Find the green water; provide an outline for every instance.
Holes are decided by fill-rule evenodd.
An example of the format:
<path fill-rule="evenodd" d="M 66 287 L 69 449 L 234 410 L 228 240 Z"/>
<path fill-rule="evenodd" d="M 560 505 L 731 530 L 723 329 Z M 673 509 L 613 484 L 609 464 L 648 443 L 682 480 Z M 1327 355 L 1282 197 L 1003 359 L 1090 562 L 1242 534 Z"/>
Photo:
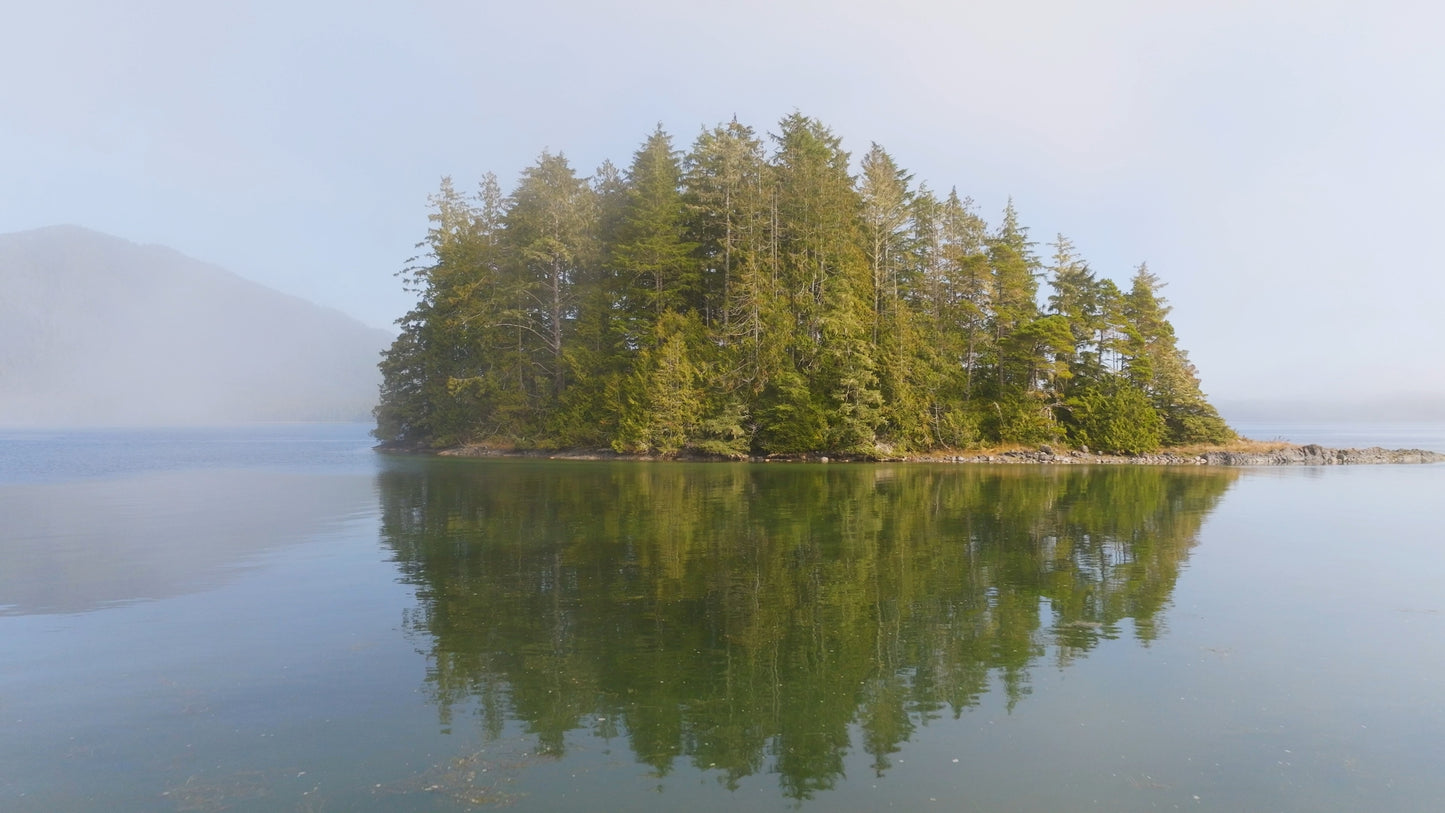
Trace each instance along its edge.
<path fill-rule="evenodd" d="M 1445 569 L 1434 504 L 1445 483 L 1445 466 L 1262 470 L 881 465 L 712 465 L 394 458 L 351 453 L 348 436 L 259 438 L 246 461 L 173 462 L 163 438 L 126 453 L 162 461 L 127 473 L 25 475 L 0 486 L 0 805 L 3 810 L 715 810 L 757 809 L 1144 810 L 1433 810 L 1445 793 L 1445 621 L 1440 588 Z"/>

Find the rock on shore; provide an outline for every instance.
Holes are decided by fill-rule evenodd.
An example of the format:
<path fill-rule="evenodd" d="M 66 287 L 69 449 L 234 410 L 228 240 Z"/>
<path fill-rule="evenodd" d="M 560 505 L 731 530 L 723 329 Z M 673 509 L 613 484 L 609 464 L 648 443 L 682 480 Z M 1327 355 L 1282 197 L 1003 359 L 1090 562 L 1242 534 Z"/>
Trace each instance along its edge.
<path fill-rule="evenodd" d="M 1083 450 L 1058 449 L 1045 445 L 1033 450 L 1022 449 L 999 452 L 938 453 L 925 455 L 879 458 L 880 462 L 980 463 L 985 464 L 1056 464 L 1231 466 L 1248 466 L 1445 463 L 1445 454 L 1417 449 L 1389 450 L 1380 447 L 1336 449 L 1311 444 L 1302 446 L 1284 445 L 1259 451 L 1236 451 L 1214 450 L 1188 454 L 1168 451 L 1132 456 L 1098 454 Z M 621 454 L 605 449 L 537 450 L 503 449 L 481 446 L 463 446 L 433 453 L 450 457 L 511 457 L 576 460 L 622 460 L 643 461 L 661 459 L 650 455 Z M 807 462 L 824 463 L 843 459 L 812 455 L 788 455 L 759 458 L 751 458 L 752 462 Z M 698 461 L 723 459 L 691 455 L 682 455 L 668 459 Z"/>
<path fill-rule="evenodd" d="M 1206 462 L 1221 465 L 1312 465 L 1430 463 L 1445 462 L 1445 454 L 1418 449 L 1388 450 L 1380 447 L 1335 449 L 1310 444 L 1302 446 L 1295 446 L 1268 453 L 1247 453 L 1215 452 L 1204 455 Z"/>
<path fill-rule="evenodd" d="M 1002 453 L 910 458 L 919 461 L 970 463 L 1121 464 L 1148 465 L 1191 465 L 1246 466 L 1444 463 L 1445 454 L 1418 449 L 1388 450 L 1379 447 L 1336 449 L 1310 444 L 1301 446 L 1286 446 L 1266 451 L 1210 451 L 1193 454 L 1163 452 L 1133 456 L 1102 455 L 1081 451 L 1058 451 L 1046 446 L 1034 451 L 1021 450 Z"/>

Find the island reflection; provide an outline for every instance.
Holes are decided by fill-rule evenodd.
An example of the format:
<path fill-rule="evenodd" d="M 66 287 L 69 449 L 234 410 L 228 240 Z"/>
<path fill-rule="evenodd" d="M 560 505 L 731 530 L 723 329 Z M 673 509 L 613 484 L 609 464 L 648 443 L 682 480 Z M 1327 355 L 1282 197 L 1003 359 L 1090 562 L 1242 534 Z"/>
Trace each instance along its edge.
<path fill-rule="evenodd" d="M 720 773 L 726 785 L 762 771 L 777 773 L 784 794 L 801 799 L 835 784 L 849 749 L 866 750 L 880 775 L 917 725 L 933 717 L 960 714 L 997 686 L 1011 707 L 1029 693 L 1029 670 L 1040 661 L 1062 666 L 1127 628 L 1145 645 L 1160 633 L 1160 617 L 1204 519 L 1239 473 L 1228 469 L 957 467 L 910 465 L 807 466 L 396 460 L 379 477 L 383 538 L 418 597 L 404 624 L 430 658 L 426 690 L 446 727 L 458 711 L 475 711 L 488 738 L 500 737 L 508 720 L 519 720 L 545 754 L 563 755 L 569 730 L 625 739 L 638 760 L 665 775 L 680 758 Z"/>

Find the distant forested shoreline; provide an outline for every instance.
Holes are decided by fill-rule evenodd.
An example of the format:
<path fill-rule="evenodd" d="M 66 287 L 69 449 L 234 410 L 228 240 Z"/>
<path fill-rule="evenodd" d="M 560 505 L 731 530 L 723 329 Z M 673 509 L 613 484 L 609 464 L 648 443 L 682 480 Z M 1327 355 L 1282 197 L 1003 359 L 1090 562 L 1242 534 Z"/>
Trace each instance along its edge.
<path fill-rule="evenodd" d="M 619 453 L 666 457 L 828 454 L 861 459 L 1005 444 L 1058 444 L 1133 455 L 1173 446 L 1224 443 L 1236 437 L 1201 391 L 1197 372 L 1176 340 L 1160 279 L 1141 263 L 1124 288 L 1092 270 L 1067 238 L 1059 234 L 1041 256 L 1011 201 L 992 227 L 956 189 L 940 194 L 905 171 L 875 143 L 854 168 L 838 137 L 814 118 L 794 113 L 766 137 L 735 120 L 703 131 L 684 155 L 660 127 L 645 139 L 624 171 L 607 161 L 589 178 L 580 177 L 561 154 L 543 153 L 507 195 L 491 173 L 468 195 L 447 179 L 433 197 L 424 253 L 399 274 L 418 299 L 380 365 L 383 377 L 375 434 L 384 446 L 425 450 L 472 444 L 501 449 L 609 448 Z"/>

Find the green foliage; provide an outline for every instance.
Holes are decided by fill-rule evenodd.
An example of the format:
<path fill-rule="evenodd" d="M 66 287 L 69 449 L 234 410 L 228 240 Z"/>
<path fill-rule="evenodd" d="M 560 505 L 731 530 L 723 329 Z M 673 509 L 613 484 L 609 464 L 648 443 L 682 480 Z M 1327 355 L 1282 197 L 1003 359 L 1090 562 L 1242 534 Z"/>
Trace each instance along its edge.
<path fill-rule="evenodd" d="M 427 248 L 426 260 L 416 260 L 401 273 L 405 285 L 419 296 L 417 307 L 397 321 L 402 331 L 381 361 L 383 380 L 375 433 L 385 443 L 404 446 L 448 446 L 474 439 L 478 433 L 477 413 L 488 409 L 495 392 L 485 383 L 498 359 L 486 350 L 506 305 L 506 284 L 502 277 L 501 195 L 494 176 L 487 175 L 475 197 L 462 196 L 445 177 L 439 192 L 430 199 L 435 211 L 428 217 L 433 227 L 418 248 Z"/>
<path fill-rule="evenodd" d="M 425 367 L 420 363 L 423 352 L 417 330 L 405 324 L 403 331 L 384 354 L 379 366 L 382 374 L 382 381 L 379 402 L 372 412 L 377 424 L 372 433 L 384 443 L 402 446 L 415 446 L 425 444 L 430 434 L 427 418 L 430 411 Z"/>
<path fill-rule="evenodd" d="M 1195 369 L 1185 352 L 1177 347 L 1173 328 L 1166 318 L 1170 309 L 1158 291 L 1164 284 L 1141 263 L 1133 278 L 1131 289 L 1124 302 L 1123 314 L 1128 323 L 1127 359 L 1125 365 L 1129 378 L 1144 390 L 1165 424 L 1164 442 L 1170 445 L 1202 443 L 1225 443 L 1237 437 L 1205 398 Z"/>
<path fill-rule="evenodd" d="M 750 434 L 747 428 L 748 417 L 745 405 L 739 399 L 728 397 L 708 405 L 697 427 L 692 446 L 698 452 L 705 455 L 736 460 L 745 459 L 750 449 Z"/>
<path fill-rule="evenodd" d="M 1102 452 L 1137 455 L 1159 450 L 1165 431 L 1164 421 L 1141 390 L 1124 381 L 1117 381 L 1111 384 L 1087 387 L 1068 400 L 1068 436 L 1074 443 Z"/>
<path fill-rule="evenodd" d="M 671 456 L 691 445 L 698 431 L 704 408 L 704 396 L 700 371 L 688 346 L 688 320 L 668 310 L 657 322 L 653 345 L 641 351 L 631 372 L 625 380 L 619 393 L 623 406 L 617 434 L 611 445 L 619 451 L 656 453 Z"/>
<path fill-rule="evenodd" d="M 1167 425 L 1167 438 L 1171 445 L 1202 444 L 1224 444 L 1238 439 L 1237 433 L 1229 427 L 1210 405 L 1197 405 L 1197 412 L 1177 411 L 1168 416 Z"/>
<path fill-rule="evenodd" d="M 988 239 L 988 263 L 990 275 L 990 313 L 987 322 L 993 341 L 984 366 L 992 367 L 990 384 L 994 397 L 1009 400 L 1021 399 L 1036 388 L 1039 360 L 1036 343 L 1014 335 L 1037 319 L 1037 280 L 1038 263 L 1032 252 L 1033 243 L 1028 240 L 1026 228 L 1020 225 L 1016 210 L 1010 198 L 1000 227 Z"/>
<path fill-rule="evenodd" d="M 1060 429 L 1053 419 L 1050 410 L 1035 397 L 1001 399 L 992 403 L 992 414 L 988 414 L 984 423 L 986 434 L 1005 444 L 1034 445 L 1056 440 Z"/>
<path fill-rule="evenodd" d="M 1010 351 L 1009 356 L 1027 364 L 1027 373 L 1023 378 L 1029 390 L 1044 388 L 1054 392 L 1061 392 L 1073 374 L 1068 361 L 1074 356 L 1074 336 L 1068 319 L 1058 314 L 1038 318 L 1021 325 L 1002 343 Z"/>
<path fill-rule="evenodd" d="M 986 421 L 976 412 L 968 406 L 958 406 L 945 410 L 940 410 L 930 415 L 930 428 L 938 446 L 945 448 L 962 449 L 980 445 L 985 437 L 983 427 Z"/>
<path fill-rule="evenodd" d="M 753 130 L 734 121 L 701 133 L 684 163 L 684 209 L 687 239 L 695 244 L 703 296 L 702 315 L 721 346 L 740 347 L 742 358 L 756 364 L 756 347 L 761 338 L 764 305 L 771 298 L 770 278 L 763 274 L 772 224 L 770 171 L 760 142 Z"/>
<path fill-rule="evenodd" d="M 583 179 L 578 178 L 564 157 L 544 152 L 536 164 L 524 171 L 521 183 L 512 195 L 505 221 L 505 233 L 514 263 L 511 269 L 519 294 L 504 324 L 516 328 L 527 366 L 522 373 L 522 387 L 536 396 L 538 411 L 551 411 L 565 392 L 568 378 L 565 354 L 576 326 L 575 311 L 595 268 L 595 196 Z"/>
<path fill-rule="evenodd" d="M 793 454 L 810 452 L 828 448 L 827 425 L 827 413 L 815 397 L 806 379 L 795 371 L 783 370 L 773 378 L 769 385 L 761 394 L 757 411 L 759 421 L 757 446 L 760 451 L 769 454 Z"/>
<path fill-rule="evenodd" d="M 1234 435 L 1204 398 L 1194 366 L 1177 344 L 1158 278 L 1141 265 L 1127 293 L 1092 269 L 1062 234 L 1045 268 L 1011 199 L 993 230 L 955 189 L 941 197 L 919 183 L 876 143 L 862 156 L 857 177 L 840 139 L 818 120 L 796 113 L 783 119 L 768 141 L 735 120 L 702 132 L 684 156 L 660 126 L 642 142 L 625 172 L 605 161 L 591 179 L 580 178 L 561 154 L 543 153 L 507 196 L 489 174 L 475 194 L 461 194 L 446 178 L 434 196 L 422 256 L 399 274 L 418 300 L 383 359 L 376 436 L 394 447 L 432 448 L 472 442 L 529 447 L 591 447 L 661 455 L 833 454 L 862 457 L 991 444 L 1071 441 L 1120 450 L 1228 440 Z M 1048 273 L 1048 311 L 1039 311 L 1039 279 Z"/>
<path fill-rule="evenodd" d="M 651 328 L 665 312 L 693 309 L 701 304 L 700 280 L 694 254 L 699 244 L 687 241 L 684 229 L 685 210 L 682 202 L 680 158 L 672 148 L 671 138 L 659 128 L 635 154 L 628 178 L 615 242 L 610 247 L 610 265 L 619 280 L 619 313 L 627 327 L 628 338 L 633 344 L 644 342 Z"/>

